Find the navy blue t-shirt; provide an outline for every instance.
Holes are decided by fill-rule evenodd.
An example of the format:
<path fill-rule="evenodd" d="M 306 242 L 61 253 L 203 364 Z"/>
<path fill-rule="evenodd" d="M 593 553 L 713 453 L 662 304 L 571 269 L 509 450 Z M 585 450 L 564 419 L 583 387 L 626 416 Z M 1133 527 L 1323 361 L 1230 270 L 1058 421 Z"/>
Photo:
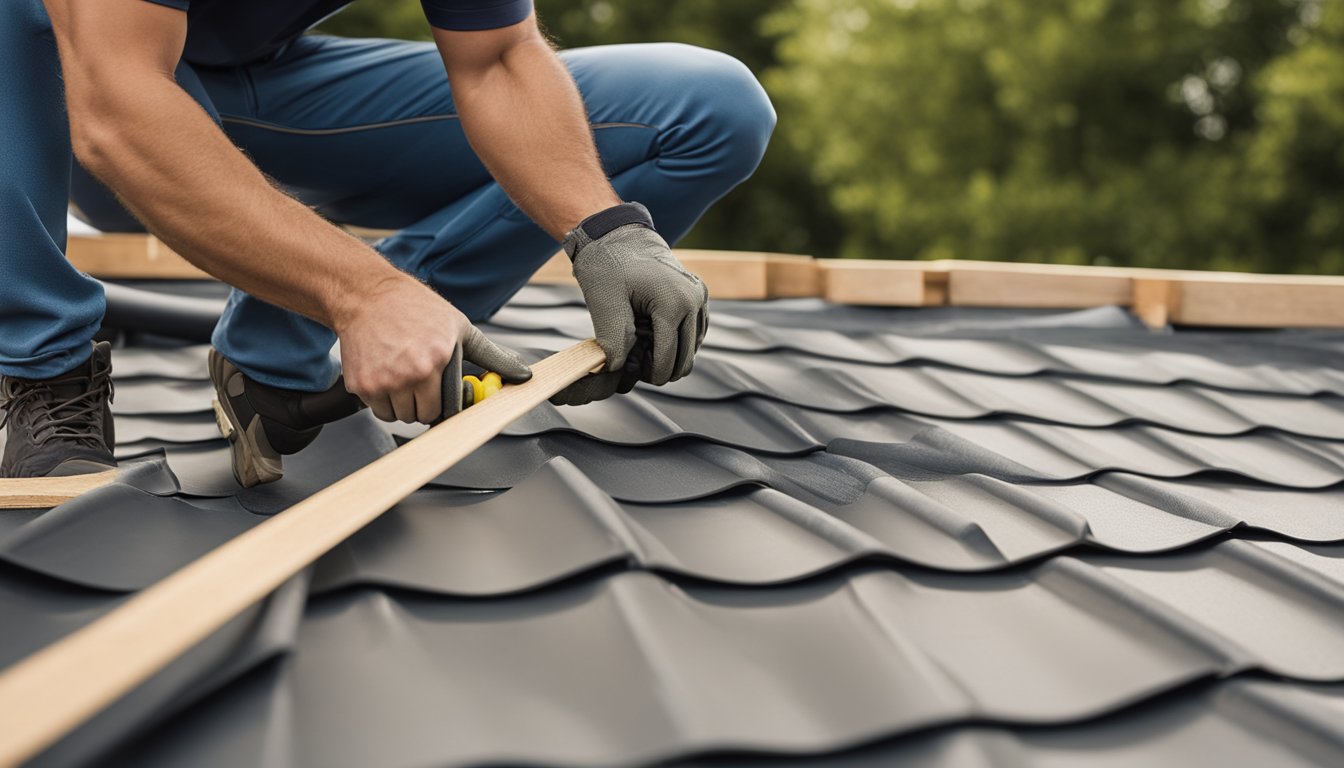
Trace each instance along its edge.
<path fill-rule="evenodd" d="M 240 65 L 268 57 L 315 24 L 349 4 L 353 0 L 147 0 L 154 3 L 188 12 L 189 19 L 188 35 L 184 57 L 190 63 L 208 66 Z M 499 28 L 523 21 L 532 12 L 532 0 L 421 0 L 428 22 L 441 29 L 467 31 Z"/>

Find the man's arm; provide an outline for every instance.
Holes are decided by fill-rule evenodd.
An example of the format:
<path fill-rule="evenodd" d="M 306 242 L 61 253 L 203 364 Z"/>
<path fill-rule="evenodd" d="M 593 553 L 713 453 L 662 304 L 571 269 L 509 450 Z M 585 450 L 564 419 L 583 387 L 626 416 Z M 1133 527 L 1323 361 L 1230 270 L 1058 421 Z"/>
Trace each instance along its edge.
<path fill-rule="evenodd" d="M 707 327 L 707 292 L 700 280 L 683 269 L 654 228 L 645 208 L 622 205 L 601 166 L 579 90 L 563 63 L 540 32 L 534 16 L 519 23 L 493 30 L 456 31 L 434 28 L 434 36 L 446 66 L 459 118 L 472 147 L 490 172 L 522 210 L 557 240 L 563 239 L 592 316 L 597 340 L 607 354 L 607 372 L 581 380 L 552 399 L 558 404 L 580 404 L 629 390 L 637 378 L 659 386 L 688 374 Z M 640 328 L 646 329 L 649 356 L 625 371 Z"/>
<path fill-rule="evenodd" d="M 594 144 L 587 115 L 575 82 L 540 31 L 533 16 L 516 25 L 487 31 L 452 31 L 434 28 L 434 36 L 447 70 L 458 115 L 469 142 L 483 163 L 519 207 L 558 241 L 584 218 L 621 202 L 603 171 Z"/>
<path fill-rule="evenodd" d="M 57 37 L 65 80 L 73 146 L 82 165 L 108 185 L 151 231 L 197 266 L 261 299 L 305 315 L 335 330 L 341 338 L 347 388 L 364 398 L 380 417 L 430 421 L 440 412 L 440 372 L 452 355 L 454 344 L 472 329 L 462 314 L 428 288 L 393 267 L 375 251 L 275 188 L 175 81 L 173 76 L 186 36 L 186 13 L 141 0 L 45 0 Z"/>

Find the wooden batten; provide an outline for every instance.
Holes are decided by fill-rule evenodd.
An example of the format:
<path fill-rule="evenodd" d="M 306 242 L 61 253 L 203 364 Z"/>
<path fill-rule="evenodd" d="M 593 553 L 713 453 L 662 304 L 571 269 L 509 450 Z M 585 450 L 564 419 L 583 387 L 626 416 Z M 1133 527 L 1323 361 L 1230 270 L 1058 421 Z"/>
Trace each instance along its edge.
<path fill-rule="evenodd" d="M 817 261 L 809 256 L 769 254 L 767 264 L 767 298 L 804 298 L 820 296 L 822 292 L 820 271 Z"/>
<path fill-rule="evenodd" d="M 571 270 L 571 261 L 564 252 L 560 251 L 551 257 L 528 281 L 534 284 L 553 285 L 576 285 Z"/>
<path fill-rule="evenodd" d="M 435 426 L 413 440 L 232 539 L 130 598 L 109 612 L 0 672 L 0 710 L 5 724 L 0 730 L 0 766 L 21 765 L 164 668 L 235 616 L 266 597 L 287 580 L 433 478 L 467 456 L 505 428 L 565 386 L 602 367 L 605 355 L 591 339 L 534 364 L 532 379 L 523 385 L 506 385 L 498 393 Z"/>
<path fill-rule="evenodd" d="M 687 268 L 703 277 L 713 298 L 748 300 L 818 296 L 837 303 L 878 306 L 939 306 L 1075 309 L 1102 306 L 1129 306 L 1153 328 L 1171 323 L 1220 327 L 1344 327 L 1344 278 L 945 260 L 941 261 L 815 260 L 809 257 L 766 253 L 680 249 L 674 252 Z M 97 277 L 131 279 L 196 279 L 208 276 L 149 235 L 112 234 L 70 237 L 68 259 L 80 269 Z M 538 284 L 575 285 L 570 263 L 564 253 L 556 253 L 530 280 Z M 390 231 L 353 230 L 363 237 L 387 236 Z"/>
<path fill-rule="evenodd" d="M 810 257 L 766 253 L 678 249 L 673 252 L 684 266 L 703 279 L 714 299 L 754 300 L 791 297 L 814 297 L 820 294 L 818 273 L 815 260 Z M 570 261 L 564 252 L 555 255 L 534 274 L 530 281 L 535 284 L 574 285 Z"/>
<path fill-rule="evenodd" d="M 769 296 L 768 258 L 765 254 L 741 252 L 723 252 L 696 250 L 677 250 L 676 256 L 686 269 L 699 276 L 705 283 L 713 298 L 728 300 L 759 300 Z"/>
<path fill-rule="evenodd" d="M 1165 279 L 1173 285 L 1168 302 L 1169 321 L 1175 324 L 1218 327 L 1272 328 L 1290 327 L 1305 328 L 1344 327 L 1344 277 L 1330 277 L 1177 271 L 1145 270 L 1135 281 Z"/>
<path fill-rule="evenodd" d="M 818 262 L 821 278 L 822 297 L 836 303 L 877 306 L 925 306 L 942 304 L 945 296 L 938 268 L 931 262 L 848 260 L 824 260 Z"/>
<path fill-rule="evenodd" d="M 116 479 L 118 472 L 114 471 L 65 477 L 19 478 L 0 478 L 0 509 L 20 509 L 49 508 L 69 501 L 87 492 L 111 483 Z"/>
<path fill-rule="evenodd" d="M 937 262 L 945 267 L 948 278 L 948 304 L 960 306 L 1072 309 L 1111 305 L 1128 306 L 1131 301 L 1132 280 L 1128 270 L 1117 268 L 967 261 Z"/>
<path fill-rule="evenodd" d="M 1131 311 L 1150 329 L 1160 329 L 1172 322 L 1174 314 L 1179 312 L 1181 299 L 1181 289 L 1179 283 L 1156 276 L 1152 277 L 1138 277 L 1133 280 Z"/>
<path fill-rule="evenodd" d="M 92 236 L 70 236 L 67 246 L 67 258 L 78 270 L 97 277 L 119 279 L 208 279 L 209 275 L 192 265 L 155 237 L 141 234 L 103 234 Z"/>

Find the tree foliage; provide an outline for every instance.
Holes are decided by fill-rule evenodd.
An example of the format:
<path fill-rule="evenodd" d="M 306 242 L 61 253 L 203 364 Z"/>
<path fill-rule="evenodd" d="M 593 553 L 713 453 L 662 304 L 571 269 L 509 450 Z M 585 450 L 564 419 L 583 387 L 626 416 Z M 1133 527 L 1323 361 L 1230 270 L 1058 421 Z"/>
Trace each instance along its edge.
<path fill-rule="evenodd" d="M 1339 40 L 1331 37 L 1340 3 L 1253 0 L 799 0 L 770 19 L 771 31 L 783 36 L 781 67 L 769 74 L 786 137 L 805 155 L 847 222 L 842 254 L 902 258 L 944 257 L 1300 271 L 1340 270 L 1341 142 Z"/>
<path fill-rule="evenodd" d="M 727 51 L 761 74 L 781 116 L 776 138 L 758 175 L 706 215 L 687 243 L 692 245 L 885 258 L 967 258 L 1344 273 L 1344 3 L 1339 0 L 687 0 L 672 4 L 624 0 L 535 0 L 545 28 L 563 47 L 672 39 Z M 365 0 L 327 22 L 329 32 L 428 39 L 417 0 Z"/>

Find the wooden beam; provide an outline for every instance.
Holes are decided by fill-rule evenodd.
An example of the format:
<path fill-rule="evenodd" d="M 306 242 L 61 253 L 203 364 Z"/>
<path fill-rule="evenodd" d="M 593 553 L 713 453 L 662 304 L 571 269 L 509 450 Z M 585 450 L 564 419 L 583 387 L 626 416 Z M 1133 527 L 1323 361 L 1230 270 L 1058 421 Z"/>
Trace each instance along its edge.
<path fill-rule="evenodd" d="M 1153 270 L 1144 275 L 1156 273 L 1173 284 L 1177 292 L 1169 307 L 1170 321 L 1175 324 L 1224 327 L 1267 328 L 1301 327 L 1332 328 L 1344 327 L 1344 278 L 1333 277 L 1266 275 L 1237 273 L 1175 272 L 1168 274 Z"/>
<path fill-rule="evenodd" d="M 776 254 L 767 254 L 767 298 L 798 298 L 817 297 L 822 294 L 821 273 L 816 260 L 809 256 Z"/>
<path fill-rule="evenodd" d="M 886 306 L 931 306 L 942 305 L 1031 308 L 1081 308 L 1112 305 L 1134 307 L 1146 322 L 1235 327 L 1344 327 L 1344 278 L 1271 275 L 949 260 L 933 261 L 825 260 L 769 253 L 690 250 L 676 250 L 679 260 L 705 280 L 713 297 L 721 299 L 758 299 L 819 296 L 838 303 Z M 69 258 L 78 268 L 97 277 L 187 279 L 209 277 L 149 235 L 113 234 L 70 237 Z M 532 277 L 532 283 L 574 285 L 567 256 L 559 252 Z M 385 236 L 391 231 L 348 228 L 364 237 Z"/>
<path fill-rule="evenodd" d="M 790 297 L 814 297 L 820 294 L 819 275 L 815 261 L 811 257 L 770 253 L 676 249 L 674 253 L 684 266 L 704 280 L 713 298 L 749 300 Z M 575 285 L 569 258 L 559 251 L 532 276 L 530 283 Z"/>
<path fill-rule="evenodd" d="M 1173 312 L 1178 311 L 1181 299 L 1180 287 L 1178 283 L 1158 277 L 1136 277 L 1132 282 L 1132 311 L 1148 328 L 1156 330 L 1167 326 L 1172 320 Z"/>
<path fill-rule="evenodd" d="M 530 278 L 529 282 L 535 284 L 544 284 L 577 285 L 571 271 L 572 267 L 570 258 L 561 250 L 554 255 Z"/>
<path fill-rule="evenodd" d="M 687 269 L 700 277 L 708 287 L 711 297 L 718 299 L 737 300 L 761 300 L 769 296 L 768 256 L 758 253 L 695 250 L 677 250 L 674 255 Z"/>
<path fill-rule="evenodd" d="M 0 509 L 18 509 L 49 508 L 73 499 L 87 492 L 110 483 L 116 479 L 117 472 L 113 470 L 105 472 L 64 477 L 16 478 L 0 478 Z"/>
<path fill-rule="evenodd" d="M 1131 275 L 1129 270 L 1118 268 L 952 260 L 934 263 L 946 270 L 948 277 L 948 304 L 960 306 L 1027 308 L 1082 308 L 1111 305 L 1126 306 L 1131 302 Z"/>
<path fill-rule="evenodd" d="M 856 260 L 823 260 L 818 262 L 821 278 L 822 296 L 827 300 L 839 303 L 882 306 L 929 306 L 943 303 L 945 296 L 943 275 L 935 262 Z"/>
<path fill-rule="evenodd" d="M 499 393 L 436 426 L 401 447 L 242 534 L 133 597 L 113 611 L 0 673 L 0 766 L 14 766 L 28 760 L 147 679 L 392 506 L 485 443 L 513 421 L 604 362 L 602 350 L 590 339 L 536 363 L 529 383 L 504 387 Z"/>
<path fill-rule="evenodd" d="M 103 234 L 94 236 L 74 235 L 67 240 L 67 259 L 78 269 L 95 277 L 119 279 L 210 279 L 209 275 L 192 265 L 153 236 L 138 234 Z"/>

